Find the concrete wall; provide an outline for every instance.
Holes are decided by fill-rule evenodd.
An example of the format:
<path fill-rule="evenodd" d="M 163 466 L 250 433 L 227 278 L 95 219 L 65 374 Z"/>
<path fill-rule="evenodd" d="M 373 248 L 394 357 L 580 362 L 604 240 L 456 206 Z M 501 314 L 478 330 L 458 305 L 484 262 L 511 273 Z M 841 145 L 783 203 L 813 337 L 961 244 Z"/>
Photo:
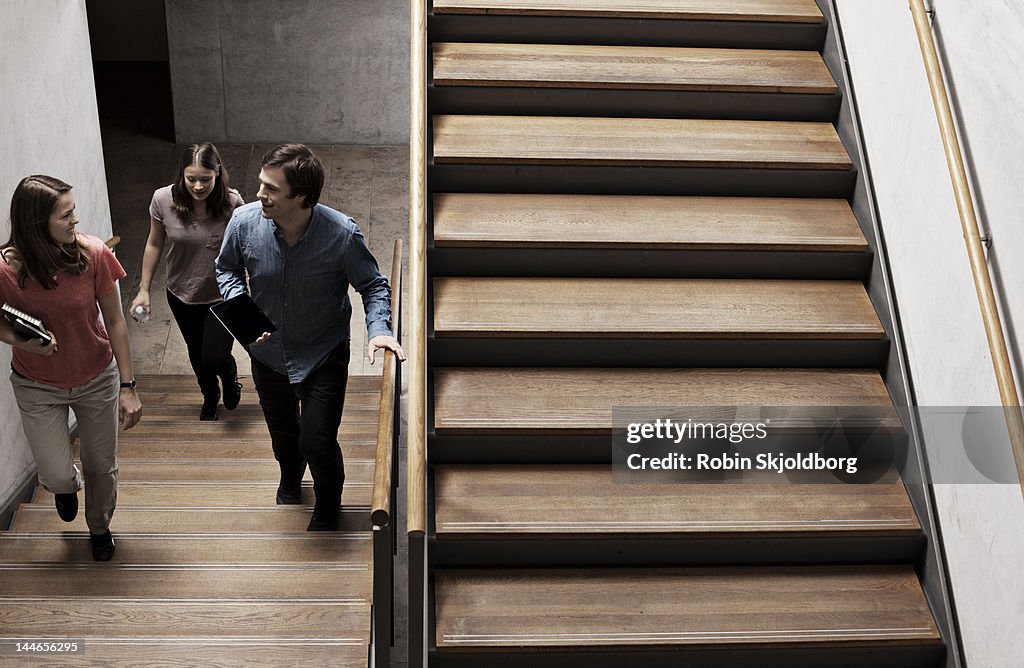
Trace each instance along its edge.
<path fill-rule="evenodd" d="M 164 12 L 164 0 L 86 0 L 93 61 L 168 61 L 167 33 Z"/>
<path fill-rule="evenodd" d="M 880 211 L 918 403 L 923 406 L 998 406 L 999 398 L 937 125 L 912 20 L 906 0 L 836 0 Z M 1019 156 L 1024 152 L 1024 93 L 1020 86 L 1020 63 L 1024 61 L 1024 5 L 1006 0 L 978 4 L 969 0 L 934 0 L 936 23 L 964 132 L 964 146 L 974 172 L 976 194 L 984 223 L 995 238 L 990 258 L 1001 283 L 1012 348 L 1020 351 L 1019 329 L 1024 326 L 1024 236 L 1020 222 Z M 939 484 L 934 490 L 968 662 L 973 668 L 1018 665 L 1024 653 L 1024 579 L 1018 574 L 1024 549 L 1024 501 L 1016 484 Z M 929 455 L 961 447 L 954 433 L 925 433 Z M 1009 447 L 996 441 L 991 447 Z"/>
<path fill-rule="evenodd" d="M 93 79 L 84 0 L 3 0 L 0 9 L 0 125 L 5 158 L 0 164 L 0 243 L 8 241 L 10 233 L 9 209 L 11 196 L 20 178 L 33 173 L 51 174 L 73 185 L 81 230 L 107 240 L 111 226 Z M 31 460 L 6 370 L 0 380 L 0 503 L 5 502 L 30 472 Z M 11 348 L 0 343 L 0 370 L 10 369 Z"/>
<path fill-rule="evenodd" d="M 177 141 L 290 142 L 398 145 L 408 142 L 408 4 L 406 0 L 291 0 L 284 4 L 273 0 L 167 0 L 167 19 Z"/>

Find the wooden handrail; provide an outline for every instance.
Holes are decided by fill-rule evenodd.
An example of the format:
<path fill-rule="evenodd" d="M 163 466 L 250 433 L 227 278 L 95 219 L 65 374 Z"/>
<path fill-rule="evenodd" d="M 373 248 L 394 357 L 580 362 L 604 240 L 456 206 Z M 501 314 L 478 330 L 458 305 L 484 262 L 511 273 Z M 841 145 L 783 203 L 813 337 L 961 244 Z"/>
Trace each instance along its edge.
<path fill-rule="evenodd" d="M 396 376 L 397 360 L 393 351 L 385 351 L 379 399 L 378 426 L 373 489 L 372 494 L 371 519 L 374 525 L 383 527 L 390 525 L 392 496 L 393 456 L 396 402 Z M 401 343 L 398 324 L 400 316 L 402 283 L 402 239 L 396 239 L 394 246 L 391 280 L 391 307 L 393 331 Z"/>
<path fill-rule="evenodd" d="M 1022 492 L 1024 494 L 1024 424 L 996 300 L 979 231 L 977 217 L 967 178 L 956 129 L 934 41 L 923 0 L 909 0 L 923 57 L 952 183 L 991 355 Z"/>
<path fill-rule="evenodd" d="M 425 352 L 426 330 L 426 275 L 425 271 L 426 223 L 426 0 L 411 0 L 410 76 L 410 157 L 409 222 L 409 307 L 410 323 L 408 353 L 408 362 L 407 519 L 408 535 L 422 536 L 426 530 L 426 365 Z"/>

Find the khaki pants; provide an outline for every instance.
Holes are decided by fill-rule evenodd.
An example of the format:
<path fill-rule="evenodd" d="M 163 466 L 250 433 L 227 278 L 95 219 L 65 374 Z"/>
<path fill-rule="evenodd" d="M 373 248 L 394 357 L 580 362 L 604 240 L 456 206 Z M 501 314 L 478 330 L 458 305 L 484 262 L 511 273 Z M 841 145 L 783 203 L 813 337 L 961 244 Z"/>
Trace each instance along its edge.
<path fill-rule="evenodd" d="M 59 494 L 76 492 L 82 488 L 82 475 L 73 461 L 68 424 L 69 409 L 74 411 L 77 420 L 86 490 L 85 501 L 85 518 L 91 533 L 101 534 L 107 530 L 116 504 L 117 472 L 116 450 L 118 419 L 119 374 L 114 360 L 93 379 L 80 386 L 68 389 L 58 388 L 31 380 L 12 372 L 11 380 L 26 436 L 38 469 L 39 482 L 49 492 Z"/>

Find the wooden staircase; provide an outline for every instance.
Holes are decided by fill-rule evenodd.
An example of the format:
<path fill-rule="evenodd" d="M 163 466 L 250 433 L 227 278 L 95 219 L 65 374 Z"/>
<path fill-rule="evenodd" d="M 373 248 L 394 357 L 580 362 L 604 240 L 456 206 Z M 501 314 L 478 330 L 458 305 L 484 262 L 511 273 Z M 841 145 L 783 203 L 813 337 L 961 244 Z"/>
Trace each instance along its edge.
<path fill-rule="evenodd" d="M 0 535 L 0 637 L 40 640 L 84 640 L 84 652 L 52 659 L 49 665 L 216 666 L 367 666 L 371 639 L 372 563 L 370 504 L 380 378 L 351 377 L 341 431 L 347 472 L 340 532 L 306 533 L 313 495 L 309 479 L 303 485 L 304 506 L 276 506 L 275 497 L 279 476 L 251 380 L 245 378 L 242 403 L 234 412 L 222 411 L 218 422 L 197 422 L 198 392 L 191 376 L 139 376 L 139 388 L 146 415 L 135 429 L 121 433 L 119 444 L 119 503 L 111 527 L 118 548 L 111 563 L 94 563 L 82 514 L 71 524 L 62 523 L 53 508 L 53 496 L 38 488 L 31 503 L 21 505 L 10 530 Z M 47 665 L 46 659 L 35 656 L 29 665 Z"/>
<path fill-rule="evenodd" d="M 611 470 L 613 410 L 648 407 L 779 406 L 871 410 L 879 427 L 903 433 L 882 375 L 890 343 L 866 289 L 873 256 L 848 202 L 858 176 L 834 126 L 841 95 L 820 54 L 828 28 L 814 0 L 433 0 L 428 17 L 428 404 L 427 659 L 431 666 L 940 666 L 945 648 L 914 568 L 925 548 L 921 525 L 898 476 L 872 484 L 800 484 L 767 472 L 722 484 L 622 483 Z"/>

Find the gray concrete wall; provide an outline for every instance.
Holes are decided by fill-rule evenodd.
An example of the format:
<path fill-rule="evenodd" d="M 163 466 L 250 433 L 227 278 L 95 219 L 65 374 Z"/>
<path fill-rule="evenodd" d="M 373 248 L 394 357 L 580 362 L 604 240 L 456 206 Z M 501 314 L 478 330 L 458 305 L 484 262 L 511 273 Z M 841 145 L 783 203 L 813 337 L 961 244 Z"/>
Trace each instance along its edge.
<path fill-rule="evenodd" d="M 943 150 L 913 22 L 905 0 L 837 0 L 879 206 L 917 399 L 921 406 L 998 406 L 1000 402 Z M 984 226 L 992 231 L 994 243 L 988 257 L 1002 291 L 1011 347 L 1019 360 L 1020 328 L 1012 326 L 1024 319 L 1024 244 L 1020 215 L 1019 157 L 1024 151 L 1024 93 L 1020 86 L 1020 63 L 1024 61 L 1024 4 L 1007 1 L 979 3 L 969 0 L 933 0 L 935 18 L 963 131 L 963 147 L 975 177 L 975 193 Z M 1024 580 L 1018 575 L 1024 547 L 1024 501 L 1016 484 L 937 484 L 934 490 L 968 665 L 988 667 L 1019 665 L 1024 652 Z M 962 448 L 958 433 L 926 431 L 925 444 L 932 459 Z M 990 441 L 988 447 L 1008 449 L 1008 442 Z"/>
<path fill-rule="evenodd" d="M 290 0 L 284 4 L 274 0 L 167 0 L 167 22 L 177 141 L 342 143 L 347 144 L 400 145 L 408 142 L 408 2 L 404 0 Z"/>
<path fill-rule="evenodd" d="M 86 0 L 93 57 L 93 61 L 151 61 L 168 62 L 167 30 L 164 14 L 164 0 Z"/>
<path fill-rule="evenodd" d="M 11 195 L 22 177 L 36 173 L 53 175 L 71 184 L 81 222 L 78 229 L 106 240 L 110 237 L 111 226 L 84 0 L 5 0 L 0 5 L 0 122 L 4 158 L 0 167 L 0 243 L 8 241 L 10 234 L 9 208 Z M 31 471 L 31 458 L 6 370 L 10 368 L 11 348 L 0 343 L 0 441 L 0 504 L 5 502 Z"/>

